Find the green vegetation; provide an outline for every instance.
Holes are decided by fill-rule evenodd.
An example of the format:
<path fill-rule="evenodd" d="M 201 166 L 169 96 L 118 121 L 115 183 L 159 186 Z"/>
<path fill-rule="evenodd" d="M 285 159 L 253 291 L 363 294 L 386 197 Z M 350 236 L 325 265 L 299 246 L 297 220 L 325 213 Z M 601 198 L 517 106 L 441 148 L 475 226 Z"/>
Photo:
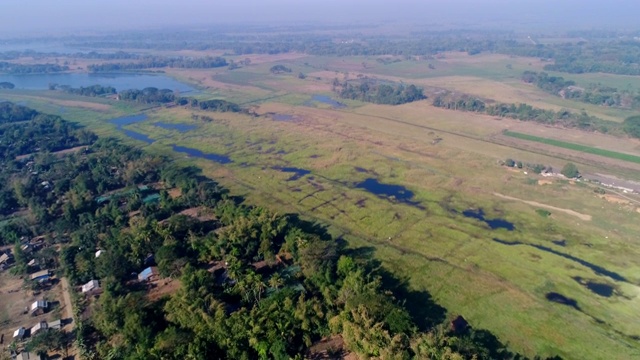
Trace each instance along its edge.
<path fill-rule="evenodd" d="M 291 69 L 283 65 L 279 64 L 277 65 L 275 65 L 270 68 L 270 72 L 274 74 L 291 73 L 292 71 Z"/>
<path fill-rule="evenodd" d="M 56 73 L 68 71 L 69 67 L 65 65 L 49 64 L 18 64 L 6 62 L 0 62 L 0 73 L 15 74 L 33 74 L 52 73 Z"/>
<path fill-rule="evenodd" d="M 92 85 L 92 86 L 76 88 L 66 85 L 49 84 L 49 90 L 59 90 L 67 93 L 84 96 L 92 96 L 90 97 L 110 95 L 116 94 L 116 89 L 110 86 Z"/>
<path fill-rule="evenodd" d="M 623 127 L 626 133 L 631 136 L 635 138 L 640 138 L 640 116 L 634 116 L 627 118 L 623 123 Z"/>
<path fill-rule="evenodd" d="M 426 98 L 422 90 L 414 85 L 410 85 L 406 86 L 401 84 L 397 85 L 393 84 L 380 83 L 376 81 L 365 79 L 355 81 L 347 81 L 340 83 L 336 78 L 333 83 L 333 89 L 339 96 L 345 99 L 349 99 L 375 103 L 379 104 L 396 105 L 422 100 Z"/>
<path fill-rule="evenodd" d="M 570 179 L 577 178 L 580 174 L 576 165 L 572 163 L 568 163 L 561 169 L 561 174 Z"/>
<path fill-rule="evenodd" d="M 503 132 L 504 135 L 524 140 L 532 141 L 568 149 L 615 159 L 627 161 L 636 163 L 640 163 L 640 157 L 632 155 L 607 150 L 563 141 L 535 136 L 507 130 Z"/>
<path fill-rule="evenodd" d="M 219 57 L 204 57 L 195 59 L 182 57 L 178 58 L 171 58 L 155 56 L 148 56 L 136 62 L 128 63 L 116 63 L 94 64 L 87 67 L 90 72 L 113 72 L 167 67 L 176 68 L 191 68 L 204 69 L 222 67 L 229 65 L 228 64 L 225 58 Z"/>
<path fill-rule="evenodd" d="M 322 228 L 293 214 L 282 216 L 267 209 L 243 204 L 215 182 L 200 175 L 196 169 L 177 165 L 160 156 L 150 155 L 107 138 L 95 140 L 95 136 L 89 136 L 88 150 L 81 154 L 70 153 L 58 162 L 36 149 L 33 163 L 18 166 L 12 151 L 0 159 L 8 177 L 19 204 L 33 214 L 28 235 L 47 234 L 46 248 L 40 256 L 46 264 L 57 263 L 73 286 L 98 278 L 103 292 L 98 300 L 76 302 L 78 315 L 92 302 L 90 320 L 78 320 L 76 336 L 78 348 L 84 357 L 138 359 L 156 356 L 166 359 L 201 358 L 285 358 L 306 356 L 312 344 L 327 336 L 340 336 L 345 343 L 341 347 L 362 357 L 411 358 L 421 359 L 430 354 L 446 354 L 447 358 L 510 359 L 520 356 L 512 353 L 490 333 L 460 325 L 453 329 L 445 320 L 441 308 L 427 302 L 420 304 L 432 309 L 417 316 L 404 307 L 404 297 L 412 294 L 379 264 L 351 249 L 344 248 Z M 130 275 L 147 267 L 148 254 L 154 254 L 161 277 L 171 277 L 180 286 L 158 298 L 152 298 L 154 288 L 164 286 L 163 280 L 150 285 L 144 281 L 131 281 Z M 39 352 L 66 348 L 68 344 L 59 332 L 44 332 L 31 340 L 30 349 Z M 65 136 L 63 129 L 72 126 L 59 118 L 57 123 L 40 124 L 41 133 L 31 133 L 28 139 L 39 145 Z M 20 249 L 19 233 L 14 233 L 16 265 L 14 272 L 25 273 L 27 257 Z M 143 203 L 141 191 L 150 187 L 159 193 L 158 203 Z M 37 113 L 34 119 L 13 124 L 12 133 L 48 115 Z M 132 189 L 98 203 L 94 198 L 120 189 Z M 182 210 L 195 209 L 207 218 L 179 214 Z M 22 107 L 5 105 L 17 114 L 35 113 Z M 98 247 L 103 253 L 98 259 L 93 255 Z M 21 156 L 32 149 L 14 152 Z M 57 255 L 54 243 L 61 244 Z M 178 196 L 169 195 L 178 189 Z"/>
<path fill-rule="evenodd" d="M 636 109 L 640 108 L 640 93 L 634 93 L 630 91 L 619 91 L 618 89 L 598 84 L 592 84 L 585 88 L 578 87 L 574 81 L 566 80 L 562 77 L 551 76 L 543 72 L 539 73 L 531 71 L 525 71 L 522 77 L 523 81 L 534 84 L 541 89 L 547 92 L 565 99 L 570 99 L 597 105 L 622 107 Z"/>
<path fill-rule="evenodd" d="M 544 124 L 555 124 L 570 128 L 576 128 L 589 131 L 612 132 L 618 130 L 619 124 L 597 118 L 589 115 L 584 111 L 578 114 L 565 110 L 556 111 L 552 110 L 536 108 L 526 104 L 513 104 L 497 103 L 464 94 L 447 93 L 439 95 L 433 99 L 433 106 L 454 110 L 478 112 L 494 116 L 504 117 L 516 119 L 524 121 L 532 121 Z"/>

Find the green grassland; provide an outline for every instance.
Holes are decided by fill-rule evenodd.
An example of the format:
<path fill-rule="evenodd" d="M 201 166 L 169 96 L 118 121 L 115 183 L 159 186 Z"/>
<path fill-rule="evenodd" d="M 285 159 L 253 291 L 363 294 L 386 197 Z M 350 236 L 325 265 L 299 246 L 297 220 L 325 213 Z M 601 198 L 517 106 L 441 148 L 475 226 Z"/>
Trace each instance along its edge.
<path fill-rule="evenodd" d="M 640 157 L 638 156 L 611 151 L 604 149 L 587 146 L 579 144 L 571 143 L 558 140 L 540 137 L 512 131 L 504 131 L 504 135 L 520 139 L 537 142 L 550 145 L 592 154 L 636 163 L 640 163 Z"/>
<path fill-rule="evenodd" d="M 25 100 L 36 109 L 56 113 L 90 127 L 100 135 L 113 135 L 153 153 L 168 155 L 177 162 L 196 165 L 250 203 L 270 206 L 283 213 L 296 212 L 327 226 L 332 233 L 345 239 L 350 247 L 367 249 L 412 288 L 432 297 L 453 314 L 462 314 L 474 327 L 488 329 L 517 351 L 530 355 L 560 355 L 567 359 L 626 359 L 640 357 L 640 344 L 629 337 L 640 335 L 638 300 L 640 280 L 636 254 L 640 251 L 638 213 L 635 206 L 610 203 L 593 193 L 592 188 L 560 181 L 539 186 L 537 177 L 499 167 L 498 160 L 510 157 L 541 163 L 553 162 L 554 158 L 482 140 L 492 133 L 480 124 L 464 122 L 474 114 L 444 113 L 425 104 L 395 107 L 373 106 L 348 101 L 349 109 L 337 111 L 321 106 L 303 105 L 316 90 L 303 88 L 314 79 L 300 80 L 294 74 L 358 66 L 363 58 L 318 58 L 285 61 L 293 68 L 292 75 L 268 75 L 269 63 L 226 72 L 215 78 L 230 84 L 255 86 L 268 91 L 267 96 L 238 89 L 239 99 L 259 106 L 259 113 L 275 112 L 296 115 L 297 121 L 274 121 L 268 116 L 255 117 L 239 114 L 201 112 L 179 108 L 146 109 L 148 120 L 126 127 L 157 140 L 152 146 L 127 138 L 106 120 L 145 110 L 109 101 L 103 110 L 66 106 L 62 110 L 57 93 L 44 92 L 32 93 L 0 92 L 0 99 Z M 354 186 L 370 176 L 383 183 L 404 185 L 415 194 L 414 199 L 421 207 L 374 195 Z M 496 197 L 494 192 L 592 215 L 592 221 L 584 221 L 563 212 L 551 210 L 549 217 L 541 217 L 533 206 Z M 224 165 L 171 152 L 171 143 L 229 156 L 234 163 Z M 514 224 L 516 230 L 490 229 L 484 222 L 462 216 L 462 210 L 483 208 L 488 219 L 502 218 Z M 480 71 L 481 64 L 448 69 L 447 76 L 475 73 L 497 81 L 508 81 L 499 71 L 500 65 Z M 572 279 L 577 276 L 613 286 L 617 295 L 610 298 L 600 297 Z M 372 60 L 371 65 L 394 76 L 408 76 L 416 71 L 411 62 L 381 65 Z M 626 281 L 615 280 L 557 253 L 562 253 L 620 274 Z M 581 311 L 544 299 L 548 292 L 556 292 L 578 301 Z M 276 166 L 292 166 L 311 170 L 311 174 L 289 182 L 291 174 L 275 170 Z M 196 125 L 196 129 L 184 132 L 163 129 L 153 124 L 158 121 Z M 210 123 L 193 120 L 192 113 L 213 117 Z M 74 97 L 65 100 L 105 102 L 100 99 Z M 494 238 L 524 245 L 512 246 L 497 243 Z M 555 254 L 528 245 L 548 246 Z M 445 140 L 435 145 L 430 142 L 439 135 Z M 513 65 L 515 73 L 529 65 Z M 566 240 L 566 246 L 555 245 L 556 240 Z"/>

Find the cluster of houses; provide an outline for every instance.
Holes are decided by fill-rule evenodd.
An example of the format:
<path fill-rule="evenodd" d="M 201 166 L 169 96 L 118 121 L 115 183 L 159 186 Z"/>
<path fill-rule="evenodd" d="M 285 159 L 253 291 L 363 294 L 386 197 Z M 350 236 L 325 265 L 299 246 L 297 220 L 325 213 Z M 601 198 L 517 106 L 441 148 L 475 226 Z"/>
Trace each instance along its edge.
<path fill-rule="evenodd" d="M 35 335 L 41 331 L 49 329 L 61 329 L 62 325 L 61 320 L 57 320 L 51 322 L 41 321 L 29 328 L 21 327 L 15 330 L 13 334 L 13 339 L 17 341 L 22 340 L 26 337 Z M 38 300 L 33 302 L 26 312 L 29 312 L 32 316 L 36 316 L 41 315 L 45 313 L 49 310 L 51 304 L 46 300 Z"/>

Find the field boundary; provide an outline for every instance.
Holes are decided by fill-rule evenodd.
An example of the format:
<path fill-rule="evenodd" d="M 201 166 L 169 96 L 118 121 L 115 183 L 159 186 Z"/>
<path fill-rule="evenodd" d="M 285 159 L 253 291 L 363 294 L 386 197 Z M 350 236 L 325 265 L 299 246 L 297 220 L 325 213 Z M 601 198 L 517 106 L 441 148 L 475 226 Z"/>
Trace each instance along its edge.
<path fill-rule="evenodd" d="M 640 156 L 639 156 L 602 149 L 584 145 L 572 143 L 553 139 L 540 137 L 531 135 L 507 130 L 503 131 L 503 135 L 524 140 L 536 142 L 558 147 L 582 152 L 596 155 L 640 164 Z"/>

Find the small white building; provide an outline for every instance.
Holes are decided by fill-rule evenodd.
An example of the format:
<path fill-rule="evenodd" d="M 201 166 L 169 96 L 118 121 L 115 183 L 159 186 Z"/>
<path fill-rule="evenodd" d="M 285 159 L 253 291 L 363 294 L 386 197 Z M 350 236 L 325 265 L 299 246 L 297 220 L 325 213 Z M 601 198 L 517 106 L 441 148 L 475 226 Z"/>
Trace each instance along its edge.
<path fill-rule="evenodd" d="M 105 252 L 102 250 L 98 250 L 97 252 L 96 250 L 95 257 L 98 258 Z"/>
<path fill-rule="evenodd" d="M 48 301 L 44 300 L 38 300 L 31 304 L 30 311 L 33 316 L 42 314 L 46 312 L 49 306 L 49 305 Z"/>
<path fill-rule="evenodd" d="M 23 327 L 21 327 L 14 331 L 13 335 L 13 339 L 18 340 L 20 340 L 24 338 L 25 334 L 25 328 Z"/>
<path fill-rule="evenodd" d="M 99 284 L 98 280 L 92 280 L 87 283 L 83 285 L 82 286 L 82 293 L 87 293 L 97 289 L 99 289 Z"/>
<path fill-rule="evenodd" d="M 48 328 L 48 324 L 46 321 L 42 321 L 32 327 L 30 331 L 30 336 L 34 336 L 36 334 L 41 330 L 45 330 Z"/>

